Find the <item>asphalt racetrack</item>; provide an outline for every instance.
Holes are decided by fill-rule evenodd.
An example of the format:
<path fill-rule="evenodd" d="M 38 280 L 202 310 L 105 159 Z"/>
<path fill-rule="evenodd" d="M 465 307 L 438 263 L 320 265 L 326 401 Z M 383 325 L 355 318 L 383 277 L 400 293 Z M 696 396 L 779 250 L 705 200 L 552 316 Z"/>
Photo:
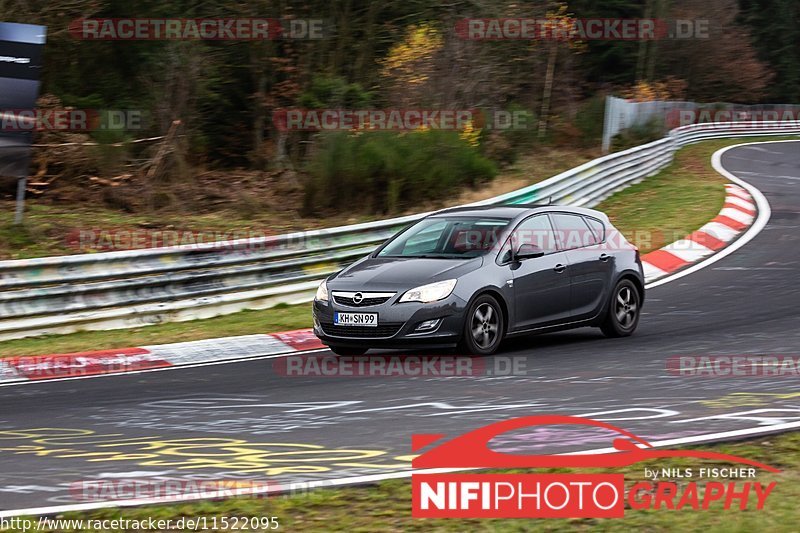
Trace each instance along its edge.
<path fill-rule="evenodd" d="M 678 356 L 800 355 L 800 307 L 797 288 L 800 272 L 800 141 L 736 147 L 723 154 L 722 166 L 762 191 L 773 211 L 765 228 L 742 248 L 703 269 L 648 291 L 639 329 L 631 339 L 605 339 L 596 328 L 513 340 L 497 356 L 480 361 L 472 375 L 455 377 L 289 377 L 279 358 L 147 373 L 45 383 L 28 383 L 0 388 L 0 509 L 6 510 L 87 503 L 79 488 L 84 481 L 103 479 L 235 479 L 282 483 L 388 474 L 409 470 L 412 433 L 461 434 L 493 421 L 534 414 L 584 415 L 610 422 L 648 440 L 688 442 L 745 434 L 747 430 L 773 430 L 800 421 L 800 385 L 796 377 L 677 376 L 667 371 L 667 359 Z M 581 428 L 559 431 L 540 426 L 500 436 L 492 442 L 492 448 L 511 453 L 553 453 L 610 447 L 610 434 Z"/>

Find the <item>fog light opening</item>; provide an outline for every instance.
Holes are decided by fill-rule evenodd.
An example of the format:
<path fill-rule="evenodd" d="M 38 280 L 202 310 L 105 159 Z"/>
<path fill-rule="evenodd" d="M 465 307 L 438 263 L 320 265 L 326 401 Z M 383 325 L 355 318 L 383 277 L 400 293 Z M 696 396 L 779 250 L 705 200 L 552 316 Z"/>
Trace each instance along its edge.
<path fill-rule="evenodd" d="M 436 328 L 440 324 L 441 319 L 436 319 L 432 320 L 429 320 L 419 323 L 415 329 L 415 332 L 421 332 L 430 331 Z"/>

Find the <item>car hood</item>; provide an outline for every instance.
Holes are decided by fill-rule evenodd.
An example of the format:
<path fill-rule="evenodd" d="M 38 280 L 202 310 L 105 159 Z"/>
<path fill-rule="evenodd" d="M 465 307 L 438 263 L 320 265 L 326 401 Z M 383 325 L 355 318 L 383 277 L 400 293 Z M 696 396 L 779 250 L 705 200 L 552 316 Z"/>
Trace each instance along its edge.
<path fill-rule="evenodd" d="M 483 257 L 478 257 L 461 260 L 456 259 L 401 258 L 383 257 L 375 258 L 367 257 L 346 268 L 329 280 L 329 289 L 336 290 L 391 290 L 406 289 L 446 279 L 454 279 L 481 266 L 483 261 Z"/>

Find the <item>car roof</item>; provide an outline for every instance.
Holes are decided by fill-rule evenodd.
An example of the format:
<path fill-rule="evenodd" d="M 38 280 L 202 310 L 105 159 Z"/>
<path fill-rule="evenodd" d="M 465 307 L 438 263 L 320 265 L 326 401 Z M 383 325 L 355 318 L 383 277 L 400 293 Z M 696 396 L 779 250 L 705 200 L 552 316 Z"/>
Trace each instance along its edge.
<path fill-rule="evenodd" d="M 438 211 L 429 216 L 434 217 L 452 215 L 495 217 L 513 219 L 523 218 L 538 212 L 544 213 L 551 212 L 565 212 L 595 217 L 607 221 L 607 216 L 602 212 L 592 209 L 574 206 L 556 205 L 528 204 L 510 204 L 506 205 L 464 206 L 445 209 Z"/>

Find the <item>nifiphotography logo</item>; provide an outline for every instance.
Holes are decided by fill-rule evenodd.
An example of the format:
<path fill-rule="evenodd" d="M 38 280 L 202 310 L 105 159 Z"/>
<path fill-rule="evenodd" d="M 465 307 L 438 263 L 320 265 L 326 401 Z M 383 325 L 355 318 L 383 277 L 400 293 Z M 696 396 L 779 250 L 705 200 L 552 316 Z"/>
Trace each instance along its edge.
<path fill-rule="evenodd" d="M 643 439 L 627 431 L 607 423 L 585 418 L 561 415 L 543 415 L 516 418 L 491 424 L 439 444 L 412 460 L 413 469 L 425 471 L 412 474 L 412 516 L 416 518 L 622 518 L 627 505 L 630 509 L 707 510 L 762 509 L 777 482 L 765 484 L 753 480 L 757 470 L 780 472 L 776 468 L 742 457 L 709 451 L 657 449 Z M 530 426 L 575 425 L 606 429 L 617 434 L 612 443 L 613 448 L 606 453 L 581 453 L 561 455 L 526 455 L 501 453 L 487 447 L 493 437 Z M 435 469 L 553 469 L 620 468 L 642 462 L 676 457 L 709 460 L 715 463 L 697 468 L 645 468 L 646 481 L 637 482 L 626 490 L 624 474 L 450 473 Z M 444 434 L 424 434 L 412 436 L 412 449 L 417 451 L 443 439 Z M 688 482 L 695 473 L 701 478 L 718 478 L 726 481 Z M 659 478 L 681 478 L 681 483 L 659 480 Z M 720 467 L 718 463 L 726 463 L 733 466 Z"/>

